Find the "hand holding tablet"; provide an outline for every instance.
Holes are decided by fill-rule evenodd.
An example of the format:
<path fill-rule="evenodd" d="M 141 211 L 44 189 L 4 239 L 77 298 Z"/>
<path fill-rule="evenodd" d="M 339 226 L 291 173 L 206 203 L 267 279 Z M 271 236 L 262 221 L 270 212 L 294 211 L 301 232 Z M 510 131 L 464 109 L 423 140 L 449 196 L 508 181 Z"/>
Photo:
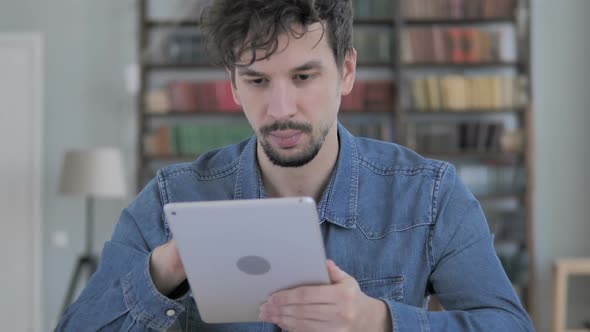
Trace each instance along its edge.
<path fill-rule="evenodd" d="M 173 203 L 164 205 L 164 213 L 178 247 L 179 253 L 201 317 L 206 323 L 251 322 L 259 321 L 260 307 L 275 292 L 300 286 L 330 284 L 321 232 L 315 202 L 310 198 L 275 198 L 271 199 Z"/>

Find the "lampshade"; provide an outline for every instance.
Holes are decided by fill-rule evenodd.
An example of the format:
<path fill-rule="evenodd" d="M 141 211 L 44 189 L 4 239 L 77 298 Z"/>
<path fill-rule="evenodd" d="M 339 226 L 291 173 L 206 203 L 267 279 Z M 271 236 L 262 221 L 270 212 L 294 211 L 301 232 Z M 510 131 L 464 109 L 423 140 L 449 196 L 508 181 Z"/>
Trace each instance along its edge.
<path fill-rule="evenodd" d="M 60 183 L 60 193 L 67 195 L 73 195 L 88 196 L 110 198 L 124 198 L 127 193 L 121 152 L 117 149 L 113 148 L 99 148 L 101 149 L 70 151 L 67 151 L 64 158 L 61 172 Z"/>

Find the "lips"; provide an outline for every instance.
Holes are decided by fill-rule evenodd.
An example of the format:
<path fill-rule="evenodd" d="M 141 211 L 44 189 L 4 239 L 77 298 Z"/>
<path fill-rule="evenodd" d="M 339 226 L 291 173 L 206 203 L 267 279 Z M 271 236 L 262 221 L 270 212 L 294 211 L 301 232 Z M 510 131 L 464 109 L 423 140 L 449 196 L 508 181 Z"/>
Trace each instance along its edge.
<path fill-rule="evenodd" d="M 301 131 L 293 130 L 282 130 L 278 131 L 274 131 L 270 133 L 270 139 L 273 143 L 281 148 L 287 149 L 295 147 L 301 139 L 303 135 Z"/>

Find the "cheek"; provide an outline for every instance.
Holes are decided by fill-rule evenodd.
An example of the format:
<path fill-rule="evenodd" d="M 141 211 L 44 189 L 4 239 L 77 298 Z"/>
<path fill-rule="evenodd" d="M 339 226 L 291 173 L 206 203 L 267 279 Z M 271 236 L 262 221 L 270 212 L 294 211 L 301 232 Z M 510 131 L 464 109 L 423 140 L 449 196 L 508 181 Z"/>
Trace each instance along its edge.
<path fill-rule="evenodd" d="M 244 112 L 248 118 L 254 120 L 255 117 L 260 116 L 256 114 L 258 114 L 262 108 L 263 104 L 262 105 L 263 98 L 258 94 L 253 93 L 247 89 L 243 87 L 238 86 L 238 89 L 242 88 L 238 94 L 240 99 L 242 108 Z"/>
<path fill-rule="evenodd" d="M 333 89 L 326 88 L 333 84 L 324 83 L 322 84 L 316 84 L 309 89 L 305 89 L 300 92 L 299 98 L 304 104 L 306 109 L 309 109 L 319 116 L 325 117 L 329 114 L 336 114 L 340 104 L 340 89 L 337 87 Z"/>

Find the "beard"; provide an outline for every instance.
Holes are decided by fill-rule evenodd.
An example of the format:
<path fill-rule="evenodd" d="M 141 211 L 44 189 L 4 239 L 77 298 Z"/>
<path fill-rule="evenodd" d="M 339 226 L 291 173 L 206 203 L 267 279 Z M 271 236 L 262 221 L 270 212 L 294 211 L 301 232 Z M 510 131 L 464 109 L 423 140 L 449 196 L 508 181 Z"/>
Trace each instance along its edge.
<path fill-rule="evenodd" d="M 327 126 L 320 127 L 319 135 L 315 136 L 311 125 L 303 123 L 298 123 L 290 121 L 284 122 L 276 122 L 272 124 L 261 127 L 260 132 L 260 144 L 263 150 L 273 165 L 281 167 L 290 167 L 292 168 L 301 167 L 312 161 L 317 155 L 322 147 L 330 128 Z M 274 148 L 268 139 L 270 133 L 279 130 L 297 130 L 311 137 L 311 142 L 298 154 L 291 156 L 282 155 L 281 152 Z"/>

